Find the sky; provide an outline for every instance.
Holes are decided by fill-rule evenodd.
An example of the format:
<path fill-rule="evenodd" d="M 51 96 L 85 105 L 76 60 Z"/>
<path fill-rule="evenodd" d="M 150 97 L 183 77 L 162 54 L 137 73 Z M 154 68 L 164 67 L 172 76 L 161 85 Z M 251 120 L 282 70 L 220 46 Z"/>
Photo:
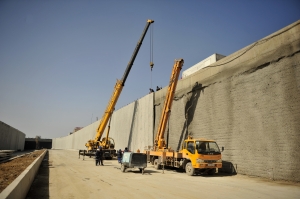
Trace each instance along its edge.
<path fill-rule="evenodd" d="M 117 80 L 122 78 L 126 68 L 148 19 L 154 20 L 149 29 L 142 44 L 118 101 L 116 105 L 117 110 L 148 94 L 150 88 L 167 87 L 175 59 L 184 58 L 183 71 L 215 53 L 227 56 L 293 23 L 300 19 L 300 0 L 294 0 L 188 0 L 184 1 L 180 0 L 80 0 L 0 0 L 0 120 L 26 134 L 26 138 L 32 138 L 38 136 L 45 138 L 54 138 L 66 136 L 77 127 L 84 127 L 101 119 L 113 91 L 114 86 Z M 150 58 L 153 58 L 154 68 L 150 70 Z"/>

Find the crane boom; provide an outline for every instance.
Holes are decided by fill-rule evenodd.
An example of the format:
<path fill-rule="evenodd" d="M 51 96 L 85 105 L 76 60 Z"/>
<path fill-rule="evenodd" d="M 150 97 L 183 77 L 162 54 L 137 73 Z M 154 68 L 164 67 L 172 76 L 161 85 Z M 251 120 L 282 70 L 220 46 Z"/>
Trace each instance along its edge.
<path fill-rule="evenodd" d="M 103 144 L 100 140 L 102 136 L 106 126 L 114 110 L 116 104 L 123 88 L 125 84 L 127 78 L 136 57 L 142 44 L 144 38 L 150 25 L 155 21 L 148 19 L 146 25 L 138 42 L 130 60 L 125 71 L 123 76 L 121 80 L 117 80 L 111 97 L 97 129 L 97 132 L 95 136 L 94 140 L 90 140 L 86 143 L 86 147 L 90 150 L 94 149 L 99 145 L 103 146 L 101 147 L 105 147 L 107 146 L 108 138 L 107 140 L 108 136 L 107 134 L 106 139 L 103 139 Z M 107 131 L 108 135 L 109 131 Z"/>
<path fill-rule="evenodd" d="M 161 149 L 165 148 L 166 145 L 164 137 L 164 134 L 169 117 L 175 92 L 178 80 L 179 75 L 183 65 L 184 61 L 183 59 L 176 59 L 173 67 L 167 92 L 166 97 L 160 119 L 154 145 L 155 150 Z"/>
<path fill-rule="evenodd" d="M 175 60 L 175 62 L 167 91 L 163 109 L 161 115 L 160 121 L 158 127 L 157 134 L 155 138 L 153 149 L 147 150 L 147 148 L 144 152 L 147 156 L 147 160 L 157 169 L 164 168 L 164 166 L 168 166 L 176 168 L 181 168 L 185 169 L 186 173 L 191 176 L 197 173 L 207 173 L 212 176 L 216 171 L 216 169 L 222 168 L 221 150 L 219 148 L 217 144 L 214 140 L 204 139 L 205 138 L 193 139 L 189 134 L 188 138 L 183 141 L 181 150 L 175 151 L 166 145 L 164 137 L 166 126 L 170 116 L 170 113 L 177 83 L 179 74 L 183 64 L 183 59 L 178 59 L 180 60 Z M 223 152 L 223 146 L 222 149 Z"/>

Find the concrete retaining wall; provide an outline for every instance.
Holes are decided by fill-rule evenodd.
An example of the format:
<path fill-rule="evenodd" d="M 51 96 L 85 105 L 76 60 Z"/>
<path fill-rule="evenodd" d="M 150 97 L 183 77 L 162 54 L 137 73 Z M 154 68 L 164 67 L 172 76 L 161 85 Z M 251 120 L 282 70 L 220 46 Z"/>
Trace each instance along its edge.
<path fill-rule="evenodd" d="M 300 20 L 232 54 L 188 77 L 179 81 L 177 86 L 170 119 L 169 130 L 169 146 L 178 151 L 183 140 L 190 134 L 194 137 L 202 137 L 216 140 L 220 147 L 224 145 L 223 162 L 225 171 L 270 178 L 277 180 L 283 180 L 300 181 L 300 174 L 296 168 L 300 161 L 298 153 L 300 146 L 300 46 Z M 146 96 L 119 110 L 114 113 L 111 128 L 111 135 L 116 141 L 116 148 L 123 148 L 128 145 L 132 150 L 153 144 L 153 136 L 156 131 L 166 93 L 166 87 L 161 90 Z M 52 143 L 58 142 L 63 147 L 69 146 L 70 138 L 55 138 Z M 94 132 L 84 134 L 80 132 L 83 146 L 86 141 L 95 136 Z M 174 62 L 170 61 L 170 73 Z M 94 124 L 95 129 L 98 124 Z"/>
<path fill-rule="evenodd" d="M 25 138 L 25 134 L 18 130 L 0 121 L 0 150 L 19 150 L 23 151 L 24 150 Z"/>
<path fill-rule="evenodd" d="M 225 150 L 222 154 L 226 166 L 232 170 L 232 165 L 237 173 L 285 180 L 300 181 L 300 175 L 296 168 L 300 161 L 298 152 L 300 148 L 300 63 L 300 26 L 299 21 L 255 43 L 250 45 L 189 77 L 179 81 L 170 119 L 170 139 L 169 143 L 172 148 L 178 149 L 182 141 L 189 133 L 196 137 L 204 137 L 216 140 L 220 146 L 224 146 Z M 164 96 L 158 91 L 155 98 L 155 105 L 163 102 Z M 156 115 L 160 114 L 160 107 L 156 107 Z"/>
<path fill-rule="evenodd" d="M 109 136 L 113 138 L 115 142 L 115 149 L 125 149 L 123 148 L 128 147 L 133 151 L 144 149 L 144 147 L 148 145 L 152 145 L 153 141 L 153 94 L 150 94 L 114 112 L 112 116 L 111 122 L 111 126 Z M 85 149 L 85 143 L 90 139 L 94 139 L 100 121 L 97 121 L 86 127 L 70 135 L 64 137 L 56 138 L 52 139 L 52 149 Z M 104 132 L 102 137 L 106 136 L 107 127 Z"/>
<path fill-rule="evenodd" d="M 0 193 L 0 199 L 21 199 L 25 198 L 37 173 L 44 157 L 47 152 L 47 150 L 43 153 L 16 178 L 15 180 Z"/>

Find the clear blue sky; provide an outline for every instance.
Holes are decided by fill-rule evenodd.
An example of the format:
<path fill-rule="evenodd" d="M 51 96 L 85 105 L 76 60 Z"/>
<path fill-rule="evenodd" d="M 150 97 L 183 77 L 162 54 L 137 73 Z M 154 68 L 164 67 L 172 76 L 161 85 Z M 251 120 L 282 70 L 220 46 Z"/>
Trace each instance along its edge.
<path fill-rule="evenodd" d="M 153 48 L 154 67 L 151 75 L 149 64 L 150 58 L 150 31 L 148 31 L 117 104 L 116 110 L 148 94 L 150 87 L 167 86 L 175 58 L 183 58 L 185 62 L 183 70 L 188 68 L 214 53 L 228 55 L 300 19 L 300 0 L 214 0 L 210 1 L 202 0 L 108 0 L 89 0 L 85 1 L 57 0 L 48 1 L 34 0 L 0 0 L 0 121 L 5 123 L 25 133 L 27 137 L 34 137 L 39 134 L 43 138 L 52 138 L 64 136 L 73 131 L 74 127 L 84 127 L 96 121 L 96 117 L 101 118 L 111 95 L 117 79 L 121 79 L 135 47 L 140 37 L 148 19 L 153 19 Z"/>

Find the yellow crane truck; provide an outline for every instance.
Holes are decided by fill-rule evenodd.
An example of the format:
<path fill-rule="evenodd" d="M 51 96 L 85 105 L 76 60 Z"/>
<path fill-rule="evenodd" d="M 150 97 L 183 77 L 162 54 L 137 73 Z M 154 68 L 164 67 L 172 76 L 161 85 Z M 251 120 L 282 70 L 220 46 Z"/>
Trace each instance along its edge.
<path fill-rule="evenodd" d="M 160 169 L 165 166 L 185 169 L 186 173 L 191 176 L 197 173 L 207 173 L 212 175 L 216 172 L 216 168 L 222 168 L 221 152 L 216 142 L 212 140 L 204 139 L 205 138 L 194 139 L 190 136 L 182 142 L 181 150 L 175 151 L 168 147 L 164 137 L 165 132 L 168 120 L 169 120 L 172 104 L 180 71 L 183 65 L 184 61 L 183 59 L 175 60 L 170 81 L 167 92 L 166 97 L 162 111 L 160 121 L 158 127 L 156 136 L 154 142 L 153 149 L 143 151 L 147 154 L 148 161 L 157 169 Z"/>
<path fill-rule="evenodd" d="M 138 53 L 143 41 L 149 27 L 155 21 L 148 19 L 145 27 L 140 38 L 134 51 L 121 80 L 117 80 L 111 97 L 97 129 L 97 132 L 94 139 L 92 140 L 88 140 L 88 141 L 85 145 L 87 149 L 85 150 L 79 150 L 79 159 L 81 154 L 82 155 L 84 160 L 84 156 L 94 156 L 97 148 L 102 147 L 104 154 L 104 158 L 107 159 L 112 159 L 115 155 L 116 153 L 114 140 L 109 137 L 110 124 L 107 130 L 106 137 L 102 138 L 102 141 L 101 138 L 102 136 L 106 126 L 112 115 L 119 97 L 124 86 L 129 73 L 131 69 L 135 59 Z"/>

